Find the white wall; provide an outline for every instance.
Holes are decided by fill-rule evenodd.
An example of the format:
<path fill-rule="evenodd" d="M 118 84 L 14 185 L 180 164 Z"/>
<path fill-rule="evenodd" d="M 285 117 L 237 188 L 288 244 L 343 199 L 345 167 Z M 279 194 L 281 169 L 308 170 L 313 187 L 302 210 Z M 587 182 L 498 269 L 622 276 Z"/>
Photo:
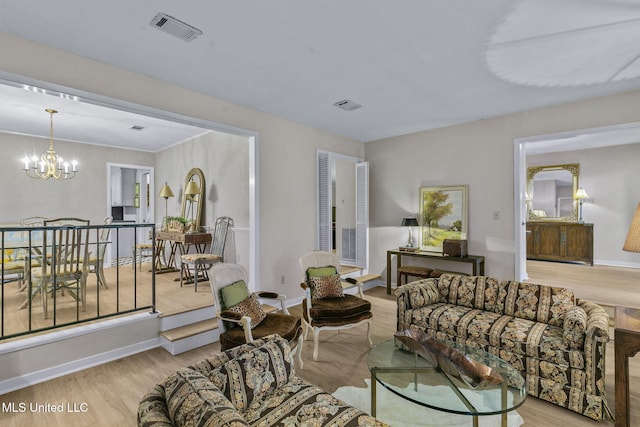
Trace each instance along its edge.
<path fill-rule="evenodd" d="M 290 298 L 301 297 L 303 293 L 299 286 L 300 274 L 298 264 L 299 256 L 315 248 L 316 229 L 315 158 L 317 148 L 363 158 L 365 144 L 266 114 L 88 59 L 5 34 L 0 33 L 0 45 L 3 53 L 0 57 L 0 71 L 56 84 L 170 112 L 258 132 L 258 173 L 257 184 L 259 188 L 259 240 L 260 256 L 257 281 L 261 289 L 271 289 L 285 294 Z M 155 173 L 160 184 L 164 173 L 158 168 Z M 281 285 L 281 276 L 285 276 L 285 284 Z M 165 212 L 160 205 L 158 212 Z"/>
<path fill-rule="evenodd" d="M 418 195 L 420 186 L 469 184 L 469 253 L 486 257 L 486 274 L 500 279 L 515 278 L 514 165 L 514 139 L 517 138 L 640 121 L 640 92 L 634 91 L 575 103 L 556 106 L 371 142 L 365 145 L 365 158 L 371 165 L 370 192 L 370 210 L 371 272 L 386 274 L 386 250 L 403 245 L 407 234 L 399 227 L 402 217 L 418 213 Z M 637 155 L 620 164 L 611 164 L 603 158 L 597 174 L 591 174 L 593 181 L 607 175 L 620 184 L 619 192 L 627 195 L 634 205 L 640 198 L 640 187 L 637 179 L 631 181 L 625 180 L 627 168 L 637 168 Z M 620 222 L 627 225 L 630 221 L 633 210 L 629 209 Z M 588 219 L 594 214 L 592 207 L 584 211 Z M 493 220 L 493 212 L 498 212 L 500 220 Z M 605 206 L 606 196 L 598 196 Z M 631 254 L 630 258 L 637 259 L 638 254 Z"/>
<path fill-rule="evenodd" d="M 640 157 L 640 143 L 575 151 L 559 152 L 527 156 L 527 166 L 539 166 L 572 163 L 580 163 L 579 187 L 584 187 L 593 202 L 583 203 L 583 217 L 585 222 L 594 224 L 594 263 L 599 264 L 640 267 L 640 258 L 637 254 L 623 251 L 622 249 L 633 214 L 640 199 L 640 168 L 638 164 Z"/>

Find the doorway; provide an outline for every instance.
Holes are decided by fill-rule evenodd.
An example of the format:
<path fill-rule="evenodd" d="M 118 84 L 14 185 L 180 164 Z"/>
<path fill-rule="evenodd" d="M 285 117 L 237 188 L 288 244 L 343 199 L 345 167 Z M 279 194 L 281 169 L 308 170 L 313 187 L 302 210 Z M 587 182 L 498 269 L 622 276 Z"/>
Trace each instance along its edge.
<path fill-rule="evenodd" d="M 586 183 L 593 191 L 588 191 L 593 203 L 588 205 L 590 221 L 595 223 L 594 242 L 596 262 L 600 264 L 638 268 L 637 260 L 631 254 L 623 253 L 621 249 L 631 218 L 640 196 L 635 187 L 626 187 L 625 182 L 637 182 L 637 166 L 632 163 L 636 158 L 640 139 L 640 122 L 631 123 L 520 138 L 514 139 L 514 216 L 515 238 L 515 275 L 518 281 L 528 279 L 526 264 L 527 180 L 527 156 L 538 155 L 552 156 L 562 159 L 555 163 L 574 163 L 566 161 L 572 157 L 576 164 L 593 157 L 588 166 L 586 162 L 580 167 L 581 183 Z M 610 156 L 609 151 L 617 150 L 616 156 Z M 606 164 L 611 159 L 616 159 L 613 164 Z M 611 191 L 616 188 L 620 191 Z"/>

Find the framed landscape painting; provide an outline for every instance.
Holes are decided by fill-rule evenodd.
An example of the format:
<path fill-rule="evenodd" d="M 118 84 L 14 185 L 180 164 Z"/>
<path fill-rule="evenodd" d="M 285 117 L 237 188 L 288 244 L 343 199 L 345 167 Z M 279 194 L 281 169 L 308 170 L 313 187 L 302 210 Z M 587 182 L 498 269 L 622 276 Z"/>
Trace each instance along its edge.
<path fill-rule="evenodd" d="M 442 252 L 442 242 L 446 239 L 467 239 L 468 215 L 468 185 L 455 186 L 420 187 L 420 221 L 422 225 L 421 232 L 421 251 Z"/>

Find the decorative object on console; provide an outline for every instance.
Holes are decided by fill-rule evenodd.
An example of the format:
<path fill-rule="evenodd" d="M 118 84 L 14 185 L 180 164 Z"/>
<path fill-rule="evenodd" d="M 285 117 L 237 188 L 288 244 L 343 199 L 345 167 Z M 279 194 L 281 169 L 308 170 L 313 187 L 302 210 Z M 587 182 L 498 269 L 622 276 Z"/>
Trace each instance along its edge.
<path fill-rule="evenodd" d="M 187 222 L 186 218 L 178 216 L 172 216 L 170 217 L 166 217 L 166 223 L 167 231 L 171 232 L 175 232 L 184 233 Z"/>
<path fill-rule="evenodd" d="M 640 252 L 640 202 L 637 207 L 630 226 L 626 240 L 623 247 L 623 251 L 636 252 Z"/>
<path fill-rule="evenodd" d="M 466 257 L 468 254 L 467 244 L 467 240 L 455 239 L 445 239 L 443 242 L 443 256 L 462 257 Z"/>
<path fill-rule="evenodd" d="M 583 204 L 585 199 L 589 198 L 589 196 L 584 188 L 579 188 L 575 194 L 574 199 L 578 200 L 579 206 L 579 215 L 578 222 L 580 223 L 584 223 L 582 214 L 583 212 Z"/>
<path fill-rule="evenodd" d="M 491 368 L 483 364 L 473 360 L 461 352 L 447 345 L 436 339 L 426 335 L 421 329 L 409 329 L 396 332 L 395 336 L 413 352 L 423 357 L 449 375 L 462 379 L 464 383 L 473 388 L 481 388 L 493 384 L 500 384 L 505 381 L 500 374 Z"/>
<path fill-rule="evenodd" d="M 422 225 L 422 243 L 421 250 L 442 253 L 442 244 L 445 239 L 467 239 L 468 211 L 468 185 L 460 186 L 422 187 L 420 191 L 420 217 Z"/>
<path fill-rule="evenodd" d="M 71 162 L 67 162 L 56 154 L 53 143 L 53 114 L 59 113 L 57 110 L 49 109 L 44 110 L 50 114 L 50 142 L 48 151 L 40 156 L 40 160 L 34 155 L 30 158 L 27 156 L 24 157 L 24 170 L 29 177 L 36 179 L 40 179 L 47 180 L 52 178 L 58 180 L 65 180 L 74 178 L 77 171 L 77 162 L 74 158 Z"/>
<path fill-rule="evenodd" d="M 415 227 L 419 226 L 417 219 L 414 217 L 405 217 L 402 219 L 401 226 L 404 227 L 409 227 L 409 235 L 407 244 L 404 248 L 407 250 L 414 248 L 413 239 L 413 232 L 412 234 L 413 227 Z"/>

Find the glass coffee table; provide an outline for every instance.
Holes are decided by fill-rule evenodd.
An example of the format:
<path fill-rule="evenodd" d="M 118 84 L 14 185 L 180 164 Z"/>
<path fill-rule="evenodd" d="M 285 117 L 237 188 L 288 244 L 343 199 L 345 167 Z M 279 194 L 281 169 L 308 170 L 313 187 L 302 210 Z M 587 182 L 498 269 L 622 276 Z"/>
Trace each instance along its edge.
<path fill-rule="evenodd" d="M 401 343 L 394 338 L 378 345 L 371 349 L 368 356 L 368 364 L 371 375 L 371 415 L 376 417 L 376 386 L 378 382 L 390 391 L 404 399 L 425 407 L 456 414 L 473 416 L 473 426 L 478 427 L 478 417 L 489 415 L 501 415 L 502 427 L 507 427 L 507 413 L 515 409 L 523 403 L 527 396 L 525 382 L 519 372 L 505 361 L 483 350 L 448 342 L 446 343 L 463 352 L 472 359 L 488 366 L 500 373 L 505 380 L 502 384 L 492 385 L 474 389 L 466 384 L 458 378 L 449 375 L 422 357 L 401 347 Z"/>

